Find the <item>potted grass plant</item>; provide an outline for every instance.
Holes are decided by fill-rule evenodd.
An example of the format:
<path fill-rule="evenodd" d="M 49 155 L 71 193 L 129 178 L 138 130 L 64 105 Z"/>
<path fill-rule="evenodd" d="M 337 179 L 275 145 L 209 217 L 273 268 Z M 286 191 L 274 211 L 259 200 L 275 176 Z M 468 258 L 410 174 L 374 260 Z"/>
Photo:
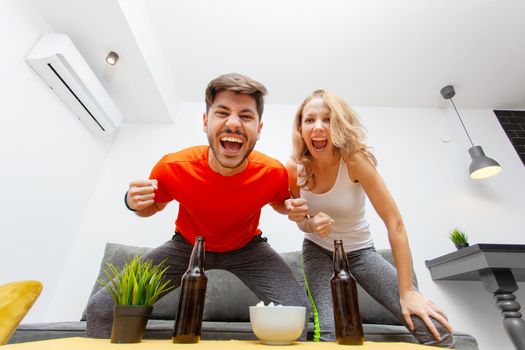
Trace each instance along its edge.
<path fill-rule="evenodd" d="M 457 250 L 462 249 L 469 246 L 468 239 L 468 237 L 465 232 L 464 232 L 458 228 L 454 228 L 449 234 L 450 239 L 454 244 Z"/>
<path fill-rule="evenodd" d="M 112 343 L 137 343 L 141 342 L 148 319 L 151 314 L 155 301 L 162 295 L 173 288 L 170 284 L 172 280 L 165 280 L 165 274 L 168 268 L 164 266 L 164 261 L 155 266 L 151 260 L 145 261 L 139 256 L 136 256 L 128 261 L 120 272 L 112 263 L 106 265 L 104 272 L 108 279 L 99 281 L 108 291 L 114 300 L 114 315 L 111 340 Z"/>

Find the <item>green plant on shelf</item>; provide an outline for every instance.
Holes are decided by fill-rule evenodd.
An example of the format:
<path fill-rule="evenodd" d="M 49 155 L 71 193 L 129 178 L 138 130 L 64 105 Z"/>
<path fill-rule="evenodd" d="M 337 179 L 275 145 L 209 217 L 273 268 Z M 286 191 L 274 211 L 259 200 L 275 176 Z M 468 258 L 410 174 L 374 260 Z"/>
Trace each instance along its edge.
<path fill-rule="evenodd" d="M 152 260 L 144 261 L 140 256 L 136 256 L 128 261 L 120 272 L 113 264 L 108 263 L 104 271 L 107 278 L 106 280 L 99 280 L 99 283 L 108 290 L 116 305 L 129 305 L 152 306 L 159 297 L 159 296 L 174 288 L 169 286 L 172 280 L 165 280 L 165 274 L 168 268 L 164 266 L 164 261 L 154 266 Z"/>
<path fill-rule="evenodd" d="M 458 249 L 460 248 L 467 247 L 469 246 L 468 239 L 468 237 L 465 232 L 464 232 L 458 228 L 454 228 L 449 234 L 450 239 Z"/>

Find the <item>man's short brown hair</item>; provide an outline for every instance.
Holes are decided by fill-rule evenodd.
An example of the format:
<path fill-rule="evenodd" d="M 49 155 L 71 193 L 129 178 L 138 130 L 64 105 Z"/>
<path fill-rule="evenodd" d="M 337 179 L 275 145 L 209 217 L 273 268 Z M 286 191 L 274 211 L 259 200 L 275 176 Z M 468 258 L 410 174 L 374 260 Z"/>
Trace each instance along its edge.
<path fill-rule="evenodd" d="M 245 94 L 253 97 L 256 102 L 257 111 L 259 115 L 259 120 L 261 120 L 264 107 L 264 97 L 267 93 L 265 86 L 249 77 L 248 76 L 236 73 L 228 73 L 220 76 L 212 80 L 208 85 L 205 92 L 206 112 L 208 113 L 210 107 L 213 103 L 217 94 L 222 91 L 232 91 L 241 94 Z"/>

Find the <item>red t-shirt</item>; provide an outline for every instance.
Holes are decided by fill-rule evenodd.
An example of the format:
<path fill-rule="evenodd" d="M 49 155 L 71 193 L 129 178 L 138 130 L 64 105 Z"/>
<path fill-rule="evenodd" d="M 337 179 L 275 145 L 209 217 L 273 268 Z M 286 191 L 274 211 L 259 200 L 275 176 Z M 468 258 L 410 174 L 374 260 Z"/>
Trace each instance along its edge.
<path fill-rule="evenodd" d="M 262 233 L 258 227 L 261 209 L 265 204 L 281 202 L 290 197 L 288 187 L 288 178 L 286 169 L 280 162 L 257 151 L 252 151 L 248 158 L 248 164 L 246 170 L 232 176 L 223 176 L 214 172 L 208 165 L 208 146 L 195 146 L 178 152 L 165 155 L 153 168 L 150 178 L 158 180 L 158 188 L 155 192 L 155 201 L 161 203 L 176 200 L 179 204 L 178 216 L 175 222 L 176 230 L 189 242 L 193 244 L 198 235 L 204 236 L 206 250 L 216 252 L 227 252 L 243 247 L 256 235 Z"/>

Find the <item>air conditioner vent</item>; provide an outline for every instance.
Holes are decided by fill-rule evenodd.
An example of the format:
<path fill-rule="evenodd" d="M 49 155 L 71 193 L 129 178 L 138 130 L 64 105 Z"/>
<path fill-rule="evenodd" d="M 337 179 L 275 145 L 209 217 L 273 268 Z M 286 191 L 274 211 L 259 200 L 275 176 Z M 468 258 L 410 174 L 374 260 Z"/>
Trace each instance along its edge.
<path fill-rule="evenodd" d="M 120 125 L 122 118 L 120 112 L 109 95 L 81 55 L 69 37 L 63 34 L 49 33 L 42 37 L 27 57 L 26 60 L 32 68 L 92 133 L 107 140 L 113 140 Z"/>

